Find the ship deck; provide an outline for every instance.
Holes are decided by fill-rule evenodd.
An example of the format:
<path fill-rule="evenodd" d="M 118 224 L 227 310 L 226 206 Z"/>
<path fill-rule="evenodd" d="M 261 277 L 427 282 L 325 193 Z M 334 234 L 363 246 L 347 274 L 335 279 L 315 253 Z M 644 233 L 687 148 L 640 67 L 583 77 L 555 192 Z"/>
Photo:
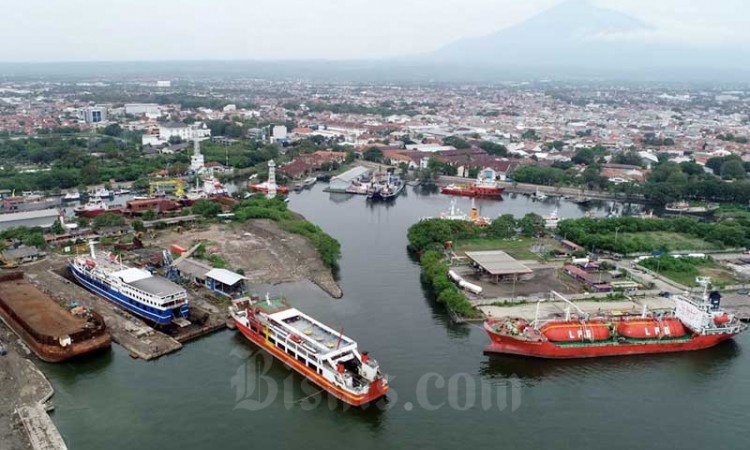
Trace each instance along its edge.
<path fill-rule="evenodd" d="M 38 333 L 50 336 L 66 336 L 82 330 L 86 324 L 86 320 L 72 315 L 49 297 L 23 278 L 10 278 L 13 273 L 0 277 L 0 300 L 30 327 Z"/>
<path fill-rule="evenodd" d="M 326 354 L 355 343 L 350 338 L 335 331 L 306 316 L 295 309 L 290 309 L 289 311 L 279 313 L 279 317 L 275 317 L 285 328 L 303 338 L 315 346 L 321 354 Z"/>

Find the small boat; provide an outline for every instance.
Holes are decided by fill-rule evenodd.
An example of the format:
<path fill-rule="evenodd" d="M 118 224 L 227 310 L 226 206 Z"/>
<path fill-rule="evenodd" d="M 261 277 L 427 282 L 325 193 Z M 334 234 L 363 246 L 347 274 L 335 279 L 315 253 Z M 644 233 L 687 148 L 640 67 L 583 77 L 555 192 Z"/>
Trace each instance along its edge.
<path fill-rule="evenodd" d="M 590 203 L 592 199 L 588 197 L 580 196 L 576 197 L 573 197 L 569 200 L 573 203 L 580 204 L 584 205 Z"/>
<path fill-rule="evenodd" d="M 531 197 L 535 200 L 544 200 L 548 198 L 548 196 L 544 193 L 540 191 L 537 189 Z"/>
<path fill-rule="evenodd" d="M 114 195 L 117 196 L 127 195 L 131 193 L 131 190 L 125 188 L 121 188 L 115 191 L 114 190 Z"/>
<path fill-rule="evenodd" d="M 68 202 L 80 201 L 81 197 L 81 194 L 77 191 L 73 192 L 66 193 L 63 197 L 61 201 Z"/>
<path fill-rule="evenodd" d="M 666 205 L 665 210 L 667 213 L 674 214 L 701 215 L 709 215 L 714 213 L 719 208 L 719 204 L 713 204 L 692 206 L 687 202 L 681 201 L 672 203 Z"/>
<path fill-rule="evenodd" d="M 103 199 L 110 198 L 112 198 L 114 195 L 112 191 L 105 188 L 98 188 L 91 196 L 91 197 Z"/>

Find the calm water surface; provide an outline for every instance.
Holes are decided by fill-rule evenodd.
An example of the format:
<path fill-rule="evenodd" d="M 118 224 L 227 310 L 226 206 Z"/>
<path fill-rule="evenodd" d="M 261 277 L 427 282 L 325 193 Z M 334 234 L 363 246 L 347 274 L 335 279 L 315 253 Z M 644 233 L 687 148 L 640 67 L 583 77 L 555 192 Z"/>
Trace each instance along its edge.
<path fill-rule="evenodd" d="M 687 354 L 555 362 L 483 355 L 482 350 L 488 339 L 477 326 L 451 324 L 442 308 L 424 291 L 419 279 L 419 267 L 406 255 L 406 228 L 421 217 L 435 215 L 449 207 L 449 198 L 437 194 L 419 195 L 411 188 L 391 205 L 368 205 L 363 197 L 325 194 L 319 184 L 311 190 L 291 195 L 291 207 L 322 227 L 342 243 L 340 278 L 345 297 L 335 301 L 308 283 L 257 288 L 287 295 L 295 306 L 358 340 L 362 349 L 369 350 L 391 377 L 392 392 L 387 410 L 344 411 L 341 405 L 329 409 L 325 393 L 299 402 L 314 390 L 300 389 L 301 379 L 276 362 L 265 372 L 263 354 L 233 331 L 224 331 L 186 345 L 181 351 L 150 363 L 131 359 L 122 348 L 73 364 L 42 366 L 56 388 L 54 419 L 72 450 L 127 449 L 230 449 L 271 448 L 277 444 L 292 448 L 497 448 L 747 448 L 745 432 L 750 416 L 750 332 L 712 350 Z M 557 207 L 562 217 L 578 217 L 585 212 L 576 205 L 536 202 L 520 197 L 479 202 L 483 215 L 549 213 Z M 458 207 L 469 212 L 469 200 L 460 198 Z M 281 392 L 273 398 L 270 385 L 278 384 Z M 311 400 L 324 403 L 311 411 L 307 406 Z M 283 380 L 288 379 L 292 388 L 283 389 Z M 256 411 L 258 402 L 269 403 Z"/>

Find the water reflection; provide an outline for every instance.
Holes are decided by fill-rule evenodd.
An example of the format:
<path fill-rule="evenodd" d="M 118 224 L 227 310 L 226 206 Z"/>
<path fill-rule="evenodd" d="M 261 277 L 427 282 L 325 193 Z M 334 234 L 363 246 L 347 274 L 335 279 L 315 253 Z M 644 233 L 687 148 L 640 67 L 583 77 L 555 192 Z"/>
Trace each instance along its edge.
<path fill-rule="evenodd" d="M 691 378 L 702 380 L 709 380 L 717 375 L 717 370 L 726 371 L 732 366 L 727 364 L 741 354 L 740 345 L 731 340 L 705 350 L 660 354 L 632 355 L 582 359 L 547 359 L 492 353 L 485 353 L 486 357 L 480 364 L 479 372 L 481 376 L 491 379 L 519 378 L 531 383 L 552 377 L 563 376 L 606 377 L 610 375 L 618 377 L 634 373 L 641 373 L 645 369 L 656 371 L 679 367 L 681 372 L 691 374 Z"/>
<path fill-rule="evenodd" d="M 56 377 L 55 381 L 67 385 L 73 385 L 77 381 L 84 379 L 95 377 L 106 372 L 110 367 L 114 359 L 114 349 L 108 348 L 92 353 L 80 356 L 61 363 L 54 363 L 37 362 L 45 373 L 54 373 Z"/>

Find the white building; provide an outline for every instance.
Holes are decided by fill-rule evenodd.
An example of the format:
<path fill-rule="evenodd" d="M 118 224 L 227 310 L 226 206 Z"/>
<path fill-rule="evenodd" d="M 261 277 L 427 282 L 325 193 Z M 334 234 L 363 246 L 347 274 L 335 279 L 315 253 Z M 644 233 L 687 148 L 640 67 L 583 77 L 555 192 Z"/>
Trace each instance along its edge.
<path fill-rule="evenodd" d="M 424 152 L 429 152 L 433 153 L 445 151 L 455 150 L 455 147 L 451 146 L 440 145 L 434 144 L 410 144 L 405 146 L 407 150 L 414 150 Z"/>
<path fill-rule="evenodd" d="M 171 87 L 171 81 L 167 80 L 160 80 L 156 82 L 156 87 L 167 88 Z"/>
<path fill-rule="evenodd" d="M 82 112 L 84 121 L 90 124 L 103 122 L 107 120 L 107 108 L 103 106 L 92 106 L 83 108 Z"/>
<path fill-rule="evenodd" d="M 179 122 L 171 122 L 159 125 L 159 136 L 161 140 L 168 141 L 172 137 L 180 137 L 183 141 L 192 140 L 198 138 L 210 137 L 210 130 L 204 123 L 186 124 Z"/>
<path fill-rule="evenodd" d="M 169 142 L 170 138 L 174 137 L 178 137 L 183 141 L 188 141 L 198 139 L 207 138 L 211 136 L 211 130 L 203 123 L 197 122 L 193 124 L 186 124 L 179 122 L 171 122 L 160 124 L 158 135 L 142 135 L 142 145 L 161 145 Z"/>
<path fill-rule="evenodd" d="M 157 117 L 161 115 L 161 111 L 159 105 L 151 103 L 133 103 L 129 104 L 124 104 L 124 113 L 136 116 L 140 116 L 145 115 L 148 117 Z"/>
<path fill-rule="evenodd" d="M 287 127 L 284 125 L 276 125 L 272 127 L 269 139 L 271 143 L 287 140 Z"/>

